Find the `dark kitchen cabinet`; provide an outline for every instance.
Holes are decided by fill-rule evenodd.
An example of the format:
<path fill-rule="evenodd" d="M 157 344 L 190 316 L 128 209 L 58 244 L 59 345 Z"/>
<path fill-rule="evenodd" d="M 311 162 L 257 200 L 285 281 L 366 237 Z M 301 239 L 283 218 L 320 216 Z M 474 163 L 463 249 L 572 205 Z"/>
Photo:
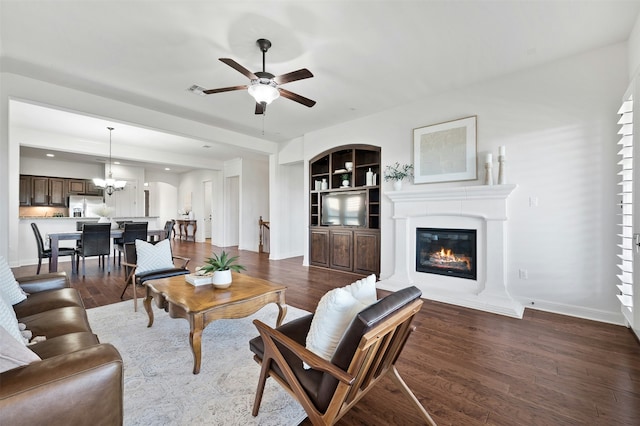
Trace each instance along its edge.
<path fill-rule="evenodd" d="M 32 183 L 31 180 L 31 176 L 21 175 L 19 181 L 19 206 L 31 206 L 31 187 Z"/>

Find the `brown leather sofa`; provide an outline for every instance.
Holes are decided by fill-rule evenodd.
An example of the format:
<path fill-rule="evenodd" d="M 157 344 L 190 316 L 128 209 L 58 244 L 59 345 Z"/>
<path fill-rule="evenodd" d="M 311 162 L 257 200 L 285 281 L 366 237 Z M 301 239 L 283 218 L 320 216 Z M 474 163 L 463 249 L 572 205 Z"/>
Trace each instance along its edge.
<path fill-rule="evenodd" d="M 123 366 L 121 356 L 113 345 L 100 343 L 97 336 L 92 333 L 83 303 L 77 290 L 71 288 L 66 273 L 52 273 L 30 277 L 16 278 L 25 292 L 29 293 L 27 299 L 15 305 L 14 310 L 19 322 L 24 323 L 34 336 L 45 336 L 46 340 L 28 346 L 43 360 L 0 373 L 0 425 L 35 425 L 39 424 L 56 425 L 123 425 Z"/>

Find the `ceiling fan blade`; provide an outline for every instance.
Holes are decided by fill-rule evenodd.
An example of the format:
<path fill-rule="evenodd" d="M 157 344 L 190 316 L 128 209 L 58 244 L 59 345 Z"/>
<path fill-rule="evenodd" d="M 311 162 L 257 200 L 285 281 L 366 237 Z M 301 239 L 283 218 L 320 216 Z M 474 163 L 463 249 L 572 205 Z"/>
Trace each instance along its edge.
<path fill-rule="evenodd" d="M 205 90 L 204 89 L 203 93 L 208 94 L 218 93 L 223 92 L 247 89 L 247 85 L 243 85 L 241 86 L 234 86 L 222 88 Z"/>
<path fill-rule="evenodd" d="M 256 115 L 263 114 L 264 114 L 265 111 L 264 106 L 262 103 L 256 103 L 255 112 Z"/>
<path fill-rule="evenodd" d="M 233 68 L 241 73 L 251 80 L 254 80 L 258 78 L 255 74 L 242 66 L 232 59 L 228 58 L 219 58 L 219 60 Z"/>
<path fill-rule="evenodd" d="M 308 69 L 304 68 L 289 73 L 274 77 L 273 80 L 278 84 L 284 84 L 290 82 L 304 79 L 313 77 L 313 75 Z"/>
<path fill-rule="evenodd" d="M 308 107 L 313 107 L 316 103 L 317 102 L 297 94 L 281 88 L 277 88 L 282 96 L 289 99 L 299 103 Z"/>

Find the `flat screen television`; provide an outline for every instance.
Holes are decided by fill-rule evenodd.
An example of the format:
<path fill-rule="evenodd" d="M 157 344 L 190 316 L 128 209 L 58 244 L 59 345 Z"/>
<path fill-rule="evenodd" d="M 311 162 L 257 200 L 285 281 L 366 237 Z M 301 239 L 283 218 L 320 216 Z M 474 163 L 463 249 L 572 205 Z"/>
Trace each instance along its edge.
<path fill-rule="evenodd" d="M 343 226 L 366 227 L 366 191 L 339 192 L 327 193 L 322 195 L 321 225 Z"/>

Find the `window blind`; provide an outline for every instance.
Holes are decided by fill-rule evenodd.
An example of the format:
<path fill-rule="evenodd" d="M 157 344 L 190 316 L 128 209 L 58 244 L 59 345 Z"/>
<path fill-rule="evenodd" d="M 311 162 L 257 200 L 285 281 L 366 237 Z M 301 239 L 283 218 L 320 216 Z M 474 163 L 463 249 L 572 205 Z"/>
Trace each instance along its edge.
<path fill-rule="evenodd" d="M 618 185 L 622 188 L 619 194 L 620 200 L 619 226 L 620 230 L 619 237 L 619 260 L 618 264 L 619 272 L 617 276 L 619 281 L 618 287 L 618 297 L 621 303 L 622 312 L 629 324 L 633 325 L 634 309 L 640 309 L 640 307 L 634 307 L 633 292 L 633 254 L 634 250 L 633 231 L 633 113 L 633 98 L 630 94 L 624 100 L 618 112 L 620 116 L 618 123 L 620 127 L 618 133 L 620 137 L 618 144 L 620 148 L 618 154 L 620 158 L 618 165 L 622 168 L 618 174 L 620 177 Z"/>

